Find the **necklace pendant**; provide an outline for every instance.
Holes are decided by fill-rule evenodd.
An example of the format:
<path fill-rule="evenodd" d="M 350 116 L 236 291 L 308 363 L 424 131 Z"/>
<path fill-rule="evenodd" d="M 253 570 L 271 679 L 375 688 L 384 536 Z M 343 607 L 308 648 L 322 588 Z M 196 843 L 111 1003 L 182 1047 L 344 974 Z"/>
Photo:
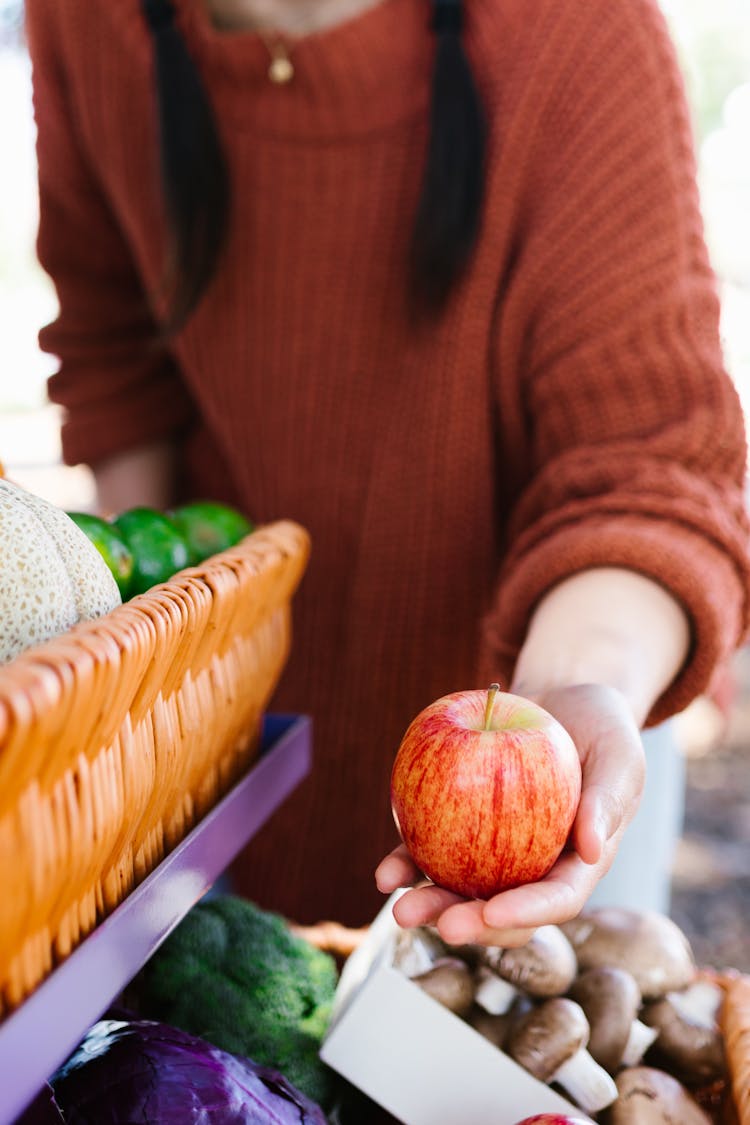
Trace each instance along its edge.
<path fill-rule="evenodd" d="M 289 83 L 292 79 L 294 75 L 294 68 L 290 59 L 285 53 L 276 53 L 272 59 L 268 69 L 268 74 L 269 78 L 274 84 L 283 85 Z"/>

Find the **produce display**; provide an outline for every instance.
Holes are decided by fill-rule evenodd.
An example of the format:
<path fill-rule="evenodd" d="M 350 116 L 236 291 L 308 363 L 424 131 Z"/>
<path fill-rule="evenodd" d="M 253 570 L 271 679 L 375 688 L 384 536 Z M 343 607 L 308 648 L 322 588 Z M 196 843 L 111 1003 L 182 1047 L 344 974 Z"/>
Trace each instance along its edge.
<path fill-rule="evenodd" d="M 130 509 L 109 520 L 84 512 L 67 512 L 0 475 L 0 535 L 3 541 L 3 566 L 0 573 L 0 663 L 6 663 L 24 650 L 67 632 L 76 623 L 102 616 L 129 598 L 171 578 L 175 573 L 237 543 L 254 529 L 246 517 L 226 504 L 200 500 L 163 513 L 144 507 Z"/>
<path fill-rule="evenodd" d="M 189 564 L 189 553 L 187 545 L 182 535 L 167 515 L 149 508 L 139 507 L 124 511 L 113 520 L 113 526 L 118 531 L 133 556 L 133 568 L 128 589 L 128 597 L 145 592 L 153 586 L 166 581 Z"/>
<path fill-rule="evenodd" d="M 705 1125 L 731 1121 L 733 1100 L 726 1047 L 719 1019 L 725 991 L 711 975 L 698 970 L 689 943 L 675 923 L 665 915 L 611 907 L 586 911 L 568 924 L 540 927 L 528 944 L 517 949 L 445 946 L 434 928 L 424 927 L 398 933 L 393 966 L 541 1081 L 551 1085 L 591 1117 L 608 1125 L 671 1125 Z M 576 1122 L 553 1114 L 529 1118 L 524 1124 Z"/>
<path fill-rule="evenodd" d="M 498 690 L 498 684 L 485 691 L 456 692 L 433 702 L 412 721 L 399 747 L 391 774 L 391 800 L 394 818 L 403 841 L 420 870 L 438 885 L 470 898 L 488 898 L 502 890 L 543 878 L 561 853 L 576 815 L 581 789 L 581 766 L 576 748 L 562 725 L 534 702 Z"/>
<path fill-rule="evenodd" d="M 108 519 L 88 513 L 72 511 L 68 514 L 97 549 L 115 578 L 123 600 L 144 592 L 157 584 L 167 581 L 179 570 L 199 563 L 214 554 L 233 546 L 254 529 L 254 525 L 240 512 L 226 504 L 206 500 L 187 503 L 165 512 L 143 506 L 128 509 Z"/>
<path fill-rule="evenodd" d="M 190 565 L 195 565 L 209 556 L 232 546 L 245 536 L 251 533 L 254 525 L 241 513 L 230 506 L 213 501 L 195 501 L 173 508 L 167 513 L 187 543 Z"/>
<path fill-rule="evenodd" d="M 276 1068 L 314 1101 L 327 1107 L 332 1097 L 335 1076 L 317 1056 L 330 1017 L 338 976 L 334 958 L 292 933 L 285 919 L 235 895 L 218 895 L 197 904 L 154 955 L 133 983 L 133 994 L 128 999 L 141 1016 L 161 1020 L 187 1032 L 201 1035 L 217 1046 Z"/>
<path fill-rule="evenodd" d="M 52 1125 L 56 1122 L 77 1125 L 182 1125 L 188 1122 L 231 1125 L 327 1125 L 323 1111 L 277 1071 L 219 1049 L 204 1040 L 155 1021 L 104 1018 L 93 1025 L 78 1048 L 51 1079 L 49 1085 L 23 1117 L 21 1125 Z"/>
<path fill-rule="evenodd" d="M 134 566 L 134 557 L 132 551 L 119 531 L 111 522 L 91 513 L 70 511 L 68 515 L 86 536 L 100 554 L 116 581 L 122 598 L 128 598 Z"/>
<path fill-rule="evenodd" d="M 125 997 L 129 1011 L 99 1020 L 30 1106 L 18 1125 L 162 1125 L 191 1121 L 215 1125 L 359 1123 L 357 1095 L 318 1055 L 331 1019 L 338 978 L 337 962 L 285 919 L 235 895 L 214 895 L 198 903 L 140 971 Z M 737 1125 L 738 1095 L 729 1064 L 734 1044 L 748 1035 L 745 1023 L 733 1031 L 721 1021 L 725 990 L 712 974 L 698 970 L 689 942 L 670 918 L 654 913 L 611 908 L 587 911 L 562 926 L 541 926 L 521 948 L 446 945 L 432 926 L 398 932 L 392 966 L 453 1015 L 448 1022 L 488 1050 L 468 1028 L 601 1125 Z M 462 691 L 438 699 L 413 719 L 399 747 L 391 777 L 391 804 L 401 838 L 419 867 L 436 885 L 478 899 L 542 878 L 557 860 L 567 840 L 581 797 L 581 766 L 572 738 L 552 716 L 529 700 L 500 691 L 496 683 L 487 691 Z M 66 512 L 0 477 L 0 526 L 6 534 L 0 588 L 5 610 L 0 627 L 0 662 L 104 613 L 190 566 L 231 547 L 255 529 L 245 515 L 224 504 L 202 500 L 163 512 L 139 506 L 105 519 L 89 513 Z M 516 1125 L 581 1125 L 581 1117 L 539 1112 Z"/>
<path fill-rule="evenodd" d="M 64 633 L 78 622 L 98 617 L 111 611 L 121 602 L 121 596 L 111 572 L 94 546 L 64 511 L 5 479 L 0 479 L 0 533 L 3 543 L 3 564 L 0 570 L 0 662 L 7 662 L 28 648 Z"/>

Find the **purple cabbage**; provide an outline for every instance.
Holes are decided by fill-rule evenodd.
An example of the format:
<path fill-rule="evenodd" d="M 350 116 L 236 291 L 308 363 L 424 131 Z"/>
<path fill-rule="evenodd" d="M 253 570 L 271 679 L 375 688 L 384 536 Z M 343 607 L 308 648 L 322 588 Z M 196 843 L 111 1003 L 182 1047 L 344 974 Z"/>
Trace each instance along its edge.
<path fill-rule="evenodd" d="M 15 1125 L 65 1125 L 64 1119 L 55 1099 L 51 1085 L 46 1084 L 21 1116 Z"/>
<path fill-rule="evenodd" d="M 55 1103 L 60 1109 L 64 1125 L 326 1125 L 326 1118 L 321 1109 L 275 1070 L 214 1047 L 200 1039 L 156 1021 L 104 1019 L 93 1025 L 77 1049 L 51 1080 Z"/>

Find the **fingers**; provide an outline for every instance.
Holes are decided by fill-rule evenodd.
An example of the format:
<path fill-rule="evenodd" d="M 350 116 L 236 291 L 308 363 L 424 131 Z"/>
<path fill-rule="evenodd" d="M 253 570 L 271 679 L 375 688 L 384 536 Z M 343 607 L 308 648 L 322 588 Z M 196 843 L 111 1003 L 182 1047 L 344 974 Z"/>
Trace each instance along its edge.
<path fill-rule="evenodd" d="M 507 947 L 525 944 L 538 926 L 566 921 L 580 913 L 595 884 L 610 864 L 615 852 L 616 833 L 596 867 L 586 863 L 574 852 L 565 852 L 543 881 L 505 891 L 486 902 L 478 900 L 469 901 L 452 892 L 425 881 L 405 892 L 394 905 L 393 914 L 398 924 L 405 928 L 434 924 L 444 941 L 452 945 L 467 944 L 497 945 Z M 414 865 L 398 849 L 381 863 L 403 875 L 415 873 Z"/>
<path fill-rule="evenodd" d="M 579 749 L 583 771 L 583 787 L 568 850 L 563 853 L 547 876 L 542 881 L 505 891 L 486 902 L 470 901 L 427 882 L 405 893 L 394 906 L 394 916 L 402 927 L 435 924 L 442 938 L 450 944 L 470 943 L 505 946 L 523 945 L 539 926 L 564 923 L 580 913 L 598 881 L 611 866 L 620 840 L 637 809 L 646 773 L 642 742 L 632 716 L 618 692 L 594 686 L 554 691 L 545 701 L 567 727 Z M 402 844 L 380 863 L 375 875 L 378 888 L 385 893 L 414 884 L 423 878 Z"/>
<path fill-rule="evenodd" d="M 514 946 L 525 944 L 531 937 L 534 929 L 522 928 L 496 931 L 485 924 L 482 914 L 485 903 L 478 901 L 468 901 L 453 893 L 430 884 L 426 884 L 405 893 L 394 906 L 393 913 L 397 923 L 406 928 L 421 925 L 435 925 L 442 939 L 450 945 L 473 944 Z"/>
<path fill-rule="evenodd" d="M 469 900 L 428 882 L 408 891 L 394 904 L 393 913 L 399 925 L 406 928 L 423 925 L 435 925 L 441 937 L 450 945 L 477 944 L 509 947 L 525 944 L 538 926 L 566 921 L 580 913 L 601 872 L 587 864 L 575 853 L 569 852 L 562 857 L 544 880 L 503 892 L 487 902 Z M 615 853 L 611 844 L 607 851 Z"/>
<path fill-rule="evenodd" d="M 388 894 L 402 887 L 412 885 L 422 877 L 421 873 L 414 863 L 403 843 L 394 850 L 380 862 L 375 872 L 376 887 L 383 893 Z"/>
<path fill-rule="evenodd" d="M 487 924 L 484 915 L 485 902 L 474 901 L 460 903 L 450 907 L 442 913 L 436 923 L 439 934 L 446 943 L 455 945 L 468 944 L 477 944 L 487 946 L 515 947 L 526 944 L 532 936 L 536 927 L 532 926 L 506 927 L 497 928 Z"/>
<path fill-rule="evenodd" d="M 583 764 L 583 786 L 572 834 L 573 843 L 581 859 L 587 864 L 594 865 L 598 863 L 608 843 L 626 828 L 636 813 L 645 782 L 645 758 L 640 738 L 619 732 L 619 737 L 600 741 L 591 747 Z"/>
<path fill-rule="evenodd" d="M 622 800 L 617 793 L 608 791 L 601 785 L 586 785 L 582 793 L 581 799 L 573 828 L 573 841 L 576 851 L 585 864 L 594 865 L 600 861 L 607 843 L 615 837 L 619 830 L 623 829 L 635 813 L 636 806 L 625 808 Z"/>
<path fill-rule="evenodd" d="M 608 845 L 635 815 L 642 792 L 645 776 L 645 758 L 639 731 L 624 697 L 617 691 L 598 685 L 581 685 L 571 688 L 559 688 L 546 693 L 540 701 L 564 724 L 580 752 L 583 774 L 582 793 L 572 833 L 572 843 L 582 860 L 589 865 L 598 864 Z"/>
<path fill-rule="evenodd" d="M 485 926 L 497 932 L 513 931 L 523 928 L 535 928 L 548 924 L 559 924 L 579 915 L 598 880 L 611 862 L 615 849 L 610 845 L 600 867 L 587 864 L 574 852 L 564 853 L 547 876 L 539 882 L 518 887 L 501 893 L 483 904 L 482 919 Z"/>
<path fill-rule="evenodd" d="M 406 927 L 433 924 L 450 907 L 458 903 L 466 903 L 466 900 L 459 895 L 428 882 L 405 893 L 394 905 L 393 913 L 399 925 Z"/>

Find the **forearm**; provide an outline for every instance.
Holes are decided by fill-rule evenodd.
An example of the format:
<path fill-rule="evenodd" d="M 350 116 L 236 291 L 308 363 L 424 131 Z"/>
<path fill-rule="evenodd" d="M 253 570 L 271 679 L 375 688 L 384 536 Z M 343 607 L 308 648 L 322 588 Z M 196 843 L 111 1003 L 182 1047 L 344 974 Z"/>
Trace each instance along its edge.
<path fill-rule="evenodd" d="M 165 441 L 123 452 L 93 466 L 97 495 L 98 510 L 106 514 L 115 514 L 128 508 L 143 505 L 163 510 L 173 502 L 176 473 L 176 450 L 173 444 Z"/>
<path fill-rule="evenodd" d="M 682 606 L 658 583 L 634 571 L 615 567 L 590 569 L 574 575 L 552 588 L 537 606 L 515 668 L 511 690 L 532 695 L 551 688 L 587 683 L 603 684 L 618 689 L 627 700 L 639 725 L 643 724 L 654 702 L 674 679 L 687 658 L 690 641 L 690 626 Z"/>

